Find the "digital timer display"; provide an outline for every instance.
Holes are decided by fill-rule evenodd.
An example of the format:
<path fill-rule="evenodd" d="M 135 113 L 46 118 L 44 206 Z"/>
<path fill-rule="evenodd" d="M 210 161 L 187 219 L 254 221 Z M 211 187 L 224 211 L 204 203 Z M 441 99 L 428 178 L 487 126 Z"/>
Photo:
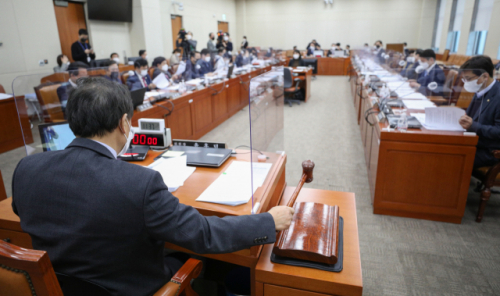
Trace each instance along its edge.
<path fill-rule="evenodd" d="M 160 134 L 135 134 L 133 139 L 132 140 L 132 145 L 151 146 L 155 146 L 164 147 L 165 145 L 164 140 L 164 136 Z"/>

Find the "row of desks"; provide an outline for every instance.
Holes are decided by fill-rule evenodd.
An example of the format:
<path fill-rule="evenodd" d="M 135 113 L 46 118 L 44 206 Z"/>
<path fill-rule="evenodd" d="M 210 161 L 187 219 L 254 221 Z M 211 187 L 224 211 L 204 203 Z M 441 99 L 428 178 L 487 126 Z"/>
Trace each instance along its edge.
<path fill-rule="evenodd" d="M 376 114 L 370 114 L 367 119 L 372 125 L 365 120 L 366 111 L 374 107 L 367 89 L 363 87 L 358 73 L 352 72 L 350 81 L 354 107 L 357 116 L 364 149 L 374 213 L 455 223 L 460 223 L 464 214 L 478 136 L 467 136 L 462 132 L 435 131 L 424 129 L 410 129 L 406 132 L 387 131 L 388 124 L 380 122 Z M 408 110 L 408 113 L 424 112 L 420 110 Z"/>

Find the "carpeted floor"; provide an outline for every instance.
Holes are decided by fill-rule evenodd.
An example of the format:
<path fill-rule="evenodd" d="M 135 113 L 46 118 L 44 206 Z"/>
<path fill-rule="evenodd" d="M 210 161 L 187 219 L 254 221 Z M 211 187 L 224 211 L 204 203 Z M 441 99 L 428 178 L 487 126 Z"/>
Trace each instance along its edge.
<path fill-rule="evenodd" d="M 347 77 L 319 77 L 312 82 L 312 97 L 308 103 L 285 108 L 284 149 L 288 155 L 286 176 L 289 186 L 297 183 L 302 173 L 301 164 L 303 160 L 310 159 L 316 162 L 313 182 L 304 186 L 313 188 L 352 192 L 356 194 L 359 234 L 363 275 L 364 295 L 500 295 L 500 195 L 494 193 L 487 206 L 483 223 L 474 222 L 478 201 L 478 194 L 473 192 L 471 187 L 465 214 L 461 225 L 377 215 L 372 213 L 367 173 L 359 130 L 356 121 Z M 242 132 L 248 124 L 248 110 L 244 109 L 205 136 L 202 140 L 224 141 L 231 147 L 248 144 L 248 136 Z M 16 164 L 26 154 L 22 148 L 0 155 L 0 167 L 9 197 L 11 177 Z"/>

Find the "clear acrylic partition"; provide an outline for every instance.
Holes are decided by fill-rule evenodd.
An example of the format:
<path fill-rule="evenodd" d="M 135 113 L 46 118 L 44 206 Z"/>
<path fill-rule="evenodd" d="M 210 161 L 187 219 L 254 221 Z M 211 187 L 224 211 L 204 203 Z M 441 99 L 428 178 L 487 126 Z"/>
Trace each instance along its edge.
<path fill-rule="evenodd" d="M 480 76 L 489 76 L 481 70 L 460 71 L 458 66 L 444 64 L 438 61 L 427 68 L 423 68 L 418 62 L 413 62 L 413 54 L 407 57 L 400 53 L 390 51 L 381 57 L 372 52 L 362 49 L 354 50 L 352 60 L 353 68 L 357 72 L 362 84 L 375 107 L 365 111 L 362 115 L 365 120 L 374 120 L 369 114 L 379 114 L 381 109 L 385 111 L 386 118 L 393 131 L 409 131 L 419 124 L 411 124 L 419 122 L 422 127 L 418 128 L 427 132 L 442 131 L 443 126 L 437 126 L 437 118 L 448 118 L 448 126 L 455 125 L 455 129 L 446 130 L 463 131 L 458 124 L 457 114 L 464 113 L 457 108 L 466 109 L 472 101 L 474 93 L 469 92 L 463 87 L 467 79 L 472 80 L 476 79 Z M 432 109 L 436 107 L 454 107 L 459 107 L 454 109 Z"/>
<path fill-rule="evenodd" d="M 271 70 L 251 79 L 249 85 L 249 108 L 250 148 L 252 152 L 250 159 L 253 165 L 251 167 L 251 179 L 252 189 L 254 194 L 264 181 L 262 172 L 270 168 L 285 156 L 284 137 L 284 71 L 282 66 L 272 67 Z M 252 194 L 252 208 L 254 213 L 259 211 L 260 204 L 258 199 Z"/>
<path fill-rule="evenodd" d="M 108 67 L 104 68 L 97 68 L 81 69 L 77 77 L 73 75 L 71 80 L 68 72 L 50 73 L 51 72 L 19 76 L 14 79 L 12 83 L 12 95 L 16 97 L 16 107 L 21 128 L 21 132 L 23 133 L 26 155 L 31 155 L 37 153 L 59 149 L 64 149 L 74 138 L 74 136 L 65 120 L 65 109 L 67 100 L 71 86 L 79 77 L 90 76 L 102 76 L 109 75 Z"/>

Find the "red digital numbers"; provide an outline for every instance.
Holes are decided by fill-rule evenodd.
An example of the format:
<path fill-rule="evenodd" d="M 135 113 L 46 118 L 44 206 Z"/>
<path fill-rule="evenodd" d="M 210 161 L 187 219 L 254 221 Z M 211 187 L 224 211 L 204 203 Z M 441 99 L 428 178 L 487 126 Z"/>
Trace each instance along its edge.
<path fill-rule="evenodd" d="M 135 134 L 133 139 L 132 142 L 133 145 L 157 145 L 158 143 L 158 139 L 154 136 L 150 136 L 143 134 Z"/>

